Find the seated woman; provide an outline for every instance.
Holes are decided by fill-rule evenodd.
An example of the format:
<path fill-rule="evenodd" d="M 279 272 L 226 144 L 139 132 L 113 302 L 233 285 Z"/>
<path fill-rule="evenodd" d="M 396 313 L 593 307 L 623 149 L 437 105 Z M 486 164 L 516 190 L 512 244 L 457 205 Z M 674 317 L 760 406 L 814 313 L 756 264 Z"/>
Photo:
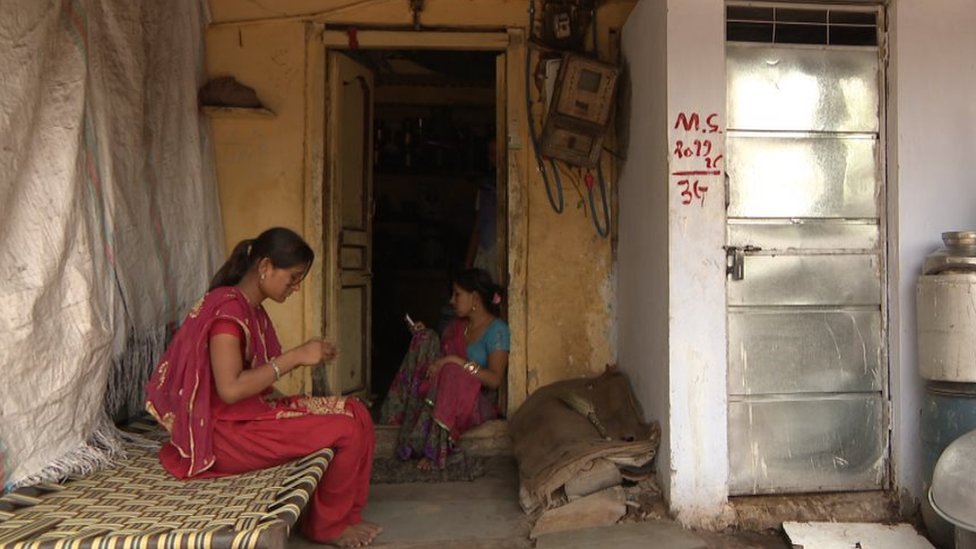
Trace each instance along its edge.
<path fill-rule="evenodd" d="M 212 280 L 208 293 L 189 313 L 155 369 L 148 384 L 146 408 L 170 433 L 170 441 L 160 449 L 162 467 L 177 478 L 184 479 L 231 475 L 282 464 L 324 448 L 332 448 L 336 453 L 316 488 L 302 526 L 303 533 L 313 540 L 349 548 L 369 545 L 381 530 L 377 525 L 362 521 L 361 513 L 367 501 L 375 440 L 370 414 L 363 404 L 351 398 L 298 396 L 274 398 L 272 385 L 281 375 L 303 365 L 313 365 L 336 356 L 334 345 L 316 338 L 283 353 L 270 318 L 261 303 L 268 298 L 280 303 L 297 291 L 315 256 L 303 239 L 289 229 L 273 227 L 254 239 L 240 242 Z"/>
<path fill-rule="evenodd" d="M 458 274 L 453 281 L 451 303 L 457 317 L 445 329 L 441 339 L 421 323 L 416 323 L 409 350 L 403 361 L 381 410 L 381 423 L 401 425 L 397 442 L 397 456 L 403 460 L 419 457 L 418 469 L 445 468 L 447 458 L 463 432 L 499 415 L 497 405 L 497 389 L 503 383 L 508 363 L 510 336 L 507 324 L 500 318 L 501 288 L 494 284 L 487 272 L 480 269 L 469 269 Z"/>

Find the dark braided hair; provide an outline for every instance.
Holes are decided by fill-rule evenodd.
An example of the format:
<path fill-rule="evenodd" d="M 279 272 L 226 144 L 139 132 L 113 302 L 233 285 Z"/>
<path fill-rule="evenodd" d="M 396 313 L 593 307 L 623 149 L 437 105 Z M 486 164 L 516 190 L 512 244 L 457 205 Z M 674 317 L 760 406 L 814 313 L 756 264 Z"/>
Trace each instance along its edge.
<path fill-rule="evenodd" d="M 504 289 L 500 286 L 494 283 L 489 273 L 482 269 L 475 268 L 465 270 L 458 273 L 453 278 L 452 283 L 469 292 L 473 292 L 478 294 L 487 310 L 494 316 L 499 317 L 501 313 L 501 303 L 504 297 Z"/>
<path fill-rule="evenodd" d="M 263 258 L 268 258 L 274 267 L 280 269 L 303 265 L 310 266 L 314 259 L 314 252 L 298 234 L 287 228 L 275 227 L 262 232 L 257 238 L 243 240 L 235 246 L 230 256 L 217 272 L 210 283 L 209 290 L 222 286 L 230 286 L 238 284 L 247 272 Z"/>

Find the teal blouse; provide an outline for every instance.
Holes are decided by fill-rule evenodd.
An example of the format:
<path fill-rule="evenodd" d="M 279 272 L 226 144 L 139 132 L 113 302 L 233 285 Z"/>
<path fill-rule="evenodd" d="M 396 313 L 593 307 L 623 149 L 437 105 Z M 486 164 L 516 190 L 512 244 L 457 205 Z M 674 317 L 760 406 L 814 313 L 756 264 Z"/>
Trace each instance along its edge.
<path fill-rule="evenodd" d="M 500 319 L 495 319 L 489 325 L 479 339 L 468 345 L 466 349 L 468 360 L 476 362 L 483 368 L 488 368 L 488 358 L 491 353 L 497 351 L 510 351 L 510 332 L 507 323 Z"/>

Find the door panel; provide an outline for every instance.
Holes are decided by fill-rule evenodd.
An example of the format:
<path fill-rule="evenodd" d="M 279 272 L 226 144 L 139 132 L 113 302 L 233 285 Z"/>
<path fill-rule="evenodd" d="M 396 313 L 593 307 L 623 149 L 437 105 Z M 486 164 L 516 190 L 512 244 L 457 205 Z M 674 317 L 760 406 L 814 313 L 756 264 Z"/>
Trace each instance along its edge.
<path fill-rule="evenodd" d="M 329 168 L 327 214 L 330 269 L 328 295 L 335 302 L 327 308 L 327 322 L 337 340 L 338 354 L 336 367 L 330 377 L 330 386 L 342 394 L 368 393 L 370 368 L 371 232 L 372 171 L 371 167 L 373 100 L 373 76 L 370 70 L 360 65 L 341 53 L 328 53 L 329 72 L 328 161 Z"/>
<path fill-rule="evenodd" d="M 345 270 L 349 269 L 356 270 L 361 270 L 366 268 L 367 264 L 366 249 L 363 247 L 359 247 L 343 246 L 341 250 L 340 267 Z"/>
<path fill-rule="evenodd" d="M 887 358 L 885 350 L 884 263 L 882 223 L 884 184 L 881 176 L 879 54 L 877 48 L 728 44 L 727 48 L 728 116 L 726 159 L 728 179 L 727 240 L 732 275 L 727 282 L 730 491 L 733 495 L 879 489 L 885 479 Z"/>
<path fill-rule="evenodd" d="M 736 100 L 728 105 L 728 127 L 742 130 L 789 131 L 879 132 L 879 58 L 877 48 L 813 48 L 730 44 L 727 48 L 728 95 Z"/>
<path fill-rule="evenodd" d="M 369 289 L 368 284 L 357 284 L 349 280 L 344 280 L 340 295 L 340 307 L 341 322 L 339 328 L 340 335 L 337 344 L 340 351 L 339 370 L 339 389 L 341 393 L 346 394 L 363 389 L 367 384 L 366 373 L 367 369 L 362 366 L 366 359 L 365 350 L 361 343 L 365 329 L 367 318 L 364 313 Z"/>
<path fill-rule="evenodd" d="M 839 218 L 876 217 L 878 212 L 877 141 L 874 137 L 798 136 L 793 138 L 744 136 L 737 134 L 728 136 L 726 146 L 728 176 L 731 182 L 728 215 L 734 217 L 834 217 Z"/>
<path fill-rule="evenodd" d="M 769 219 L 738 219 L 729 221 L 728 232 L 728 245 L 740 247 L 751 245 L 767 250 L 777 249 L 806 250 L 879 250 L 880 232 L 878 224 L 872 220 L 819 220 L 813 223 L 808 220 L 792 219 L 785 223 L 781 220 Z"/>
<path fill-rule="evenodd" d="M 369 132 L 364 125 L 369 121 L 371 83 L 369 77 L 359 73 L 366 69 L 359 66 L 341 54 L 333 54 L 340 56 L 339 66 L 343 80 L 341 94 L 342 110 L 339 114 L 341 127 L 342 139 L 338 144 L 340 156 L 338 160 L 342 199 L 341 206 L 341 222 L 343 231 L 355 230 L 365 232 L 367 228 L 367 187 L 364 183 L 369 176 L 369 164 L 365 163 L 369 156 L 368 150 L 363 147 L 369 143 Z"/>
<path fill-rule="evenodd" d="M 880 339 L 881 314 L 876 310 L 811 310 L 788 312 L 775 310 L 736 312 L 729 315 L 729 390 L 736 395 L 801 393 L 880 391 L 882 387 L 882 343 Z"/>
<path fill-rule="evenodd" d="M 828 255 L 788 255 L 784 253 L 775 255 L 747 255 L 744 259 L 744 278 L 728 286 L 728 306 L 814 305 L 819 306 L 835 304 L 848 305 L 879 305 L 881 298 L 878 257 L 874 255 L 860 254 Z"/>
<path fill-rule="evenodd" d="M 735 493 L 789 493 L 876 489 L 883 480 L 883 460 L 885 441 L 877 426 L 883 423 L 881 394 L 847 394 L 833 397 L 809 398 L 798 397 L 772 401 L 731 401 L 729 411 L 730 477 L 730 492 Z"/>

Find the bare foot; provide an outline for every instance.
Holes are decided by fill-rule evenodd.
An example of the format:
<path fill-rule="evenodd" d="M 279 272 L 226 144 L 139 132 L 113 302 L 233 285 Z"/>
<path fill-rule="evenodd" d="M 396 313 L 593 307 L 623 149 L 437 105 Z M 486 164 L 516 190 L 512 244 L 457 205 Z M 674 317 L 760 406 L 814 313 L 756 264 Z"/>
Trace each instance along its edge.
<path fill-rule="evenodd" d="M 362 545 L 367 545 L 373 542 L 378 535 L 382 532 L 382 529 L 378 524 L 363 522 L 353 526 L 351 528 L 355 529 L 362 533 L 368 541 Z"/>
<path fill-rule="evenodd" d="M 432 461 L 425 457 L 419 460 L 416 466 L 418 470 L 425 471 L 431 471 L 434 469 L 434 465 Z"/>
<path fill-rule="evenodd" d="M 363 521 L 357 526 L 372 533 L 374 537 L 382 533 L 383 529 L 379 524 L 367 521 Z"/>
<path fill-rule="evenodd" d="M 342 548 L 355 547 L 363 547 L 369 545 L 375 537 L 375 535 L 371 535 L 365 530 L 358 525 L 348 527 L 337 537 L 327 542 L 327 544 Z"/>

